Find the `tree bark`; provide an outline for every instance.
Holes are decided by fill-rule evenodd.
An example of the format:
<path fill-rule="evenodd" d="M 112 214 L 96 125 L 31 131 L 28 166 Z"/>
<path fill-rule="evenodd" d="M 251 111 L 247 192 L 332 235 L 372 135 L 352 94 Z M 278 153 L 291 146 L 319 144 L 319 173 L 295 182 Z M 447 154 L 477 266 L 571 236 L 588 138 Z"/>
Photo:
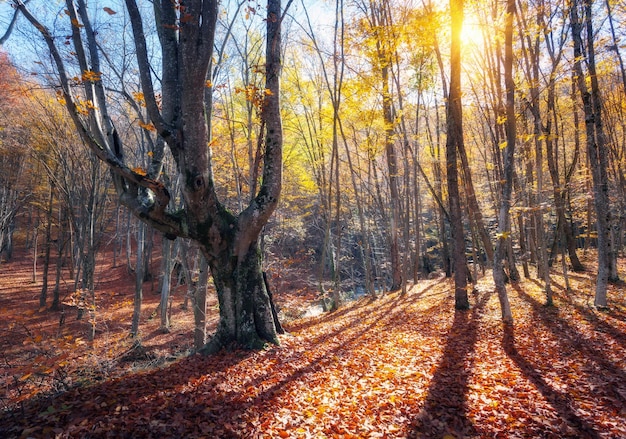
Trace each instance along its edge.
<path fill-rule="evenodd" d="M 593 23 L 591 15 L 591 0 L 582 0 L 583 18 L 579 16 L 580 0 L 572 0 L 570 11 L 570 17 L 572 33 L 574 44 L 574 67 L 578 86 L 583 104 L 585 119 L 587 153 L 592 173 L 594 200 L 598 238 L 598 270 L 595 293 L 594 305 L 598 307 L 606 307 L 608 282 L 611 274 L 611 255 L 612 249 L 610 235 L 611 211 L 609 203 L 608 188 L 606 141 L 603 128 L 601 109 L 602 105 L 598 85 L 595 62 Z M 591 92 L 587 85 L 582 65 L 583 59 L 586 63 L 591 81 Z M 586 42 L 582 40 L 583 29 L 586 30 Z"/>
<path fill-rule="evenodd" d="M 141 313 L 141 309 L 143 298 L 143 283 L 144 279 L 143 266 L 144 268 L 143 260 L 144 254 L 145 232 L 146 225 L 140 222 L 137 227 L 137 248 L 136 253 L 137 257 L 135 275 L 135 285 L 134 302 L 130 335 L 136 338 L 139 334 L 139 328 Z"/>
<path fill-rule="evenodd" d="M 169 332 L 170 323 L 168 316 L 168 305 L 170 297 L 172 264 L 172 241 L 164 237 L 162 243 L 163 249 L 162 254 L 163 260 L 161 288 L 160 313 L 160 330 L 163 332 Z"/>
<path fill-rule="evenodd" d="M 504 173 L 501 202 L 499 209 L 498 222 L 498 233 L 496 245 L 493 272 L 494 281 L 500 304 L 502 318 L 505 323 L 511 323 L 513 319 L 505 283 L 504 260 L 511 241 L 511 231 L 510 206 L 513 183 L 514 165 L 514 155 L 516 138 L 515 89 L 513 77 L 513 53 L 512 42 L 513 18 L 515 14 L 515 0 L 507 0 L 507 10 L 505 22 L 505 49 L 504 72 L 506 95 L 506 147 L 504 151 L 503 169 Z"/>
<path fill-rule="evenodd" d="M 249 349 L 258 349 L 263 347 L 266 342 L 279 343 L 271 307 L 269 296 L 266 290 L 261 267 L 261 257 L 257 240 L 246 249 L 244 254 L 237 258 L 229 258 L 231 261 L 218 261 L 212 258 L 208 258 L 217 291 L 220 310 L 220 319 L 216 334 L 202 350 L 203 353 L 213 353 L 223 348 L 227 348 L 234 344 Z"/>
<path fill-rule="evenodd" d="M 44 260 L 43 262 L 42 287 L 40 294 L 39 301 L 40 308 L 44 308 L 46 304 L 48 285 L 50 258 L 52 243 L 51 232 L 52 228 L 53 216 L 54 190 L 54 183 L 50 181 L 49 195 L 48 204 L 46 212 L 45 242 L 44 247 Z"/>
<path fill-rule="evenodd" d="M 206 307 L 207 291 L 209 272 L 209 268 L 205 258 L 199 252 L 199 274 L 197 283 L 195 287 L 192 303 L 193 303 L 194 325 L 194 349 L 199 350 L 205 346 L 207 340 L 206 327 Z"/>
<path fill-rule="evenodd" d="M 454 275 L 455 285 L 455 309 L 469 309 L 469 302 L 467 288 L 467 269 L 465 253 L 465 244 L 458 178 L 458 164 L 457 160 L 459 147 L 463 140 L 461 93 L 461 31 L 463 23 L 463 0 L 450 0 L 452 24 L 450 75 L 450 89 L 447 116 L 446 166 L 449 203 L 449 211 L 453 244 Z"/>

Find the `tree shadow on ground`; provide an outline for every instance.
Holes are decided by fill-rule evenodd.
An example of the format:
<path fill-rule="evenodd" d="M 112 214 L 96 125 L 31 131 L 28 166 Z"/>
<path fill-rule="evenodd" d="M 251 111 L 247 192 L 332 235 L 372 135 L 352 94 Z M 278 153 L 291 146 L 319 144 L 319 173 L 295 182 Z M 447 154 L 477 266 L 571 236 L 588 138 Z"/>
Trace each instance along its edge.
<path fill-rule="evenodd" d="M 424 405 L 417 417 L 413 422 L 413 429 L 408 437 L 415 438 L 440 438 L 448 434 L 457 437 L 467 437 L 476 435 L 476 430 L 472 422 L 467 416 L 467 401 L 468 381 L 472 369 L 474 348 L 476 343 L 480 318 L 486 304 L 493 292 L 485 292 L 479 297 L 475 306 L 469 310 L 463 311 L 456 310 L 453 323 L 448 334 L 445 347 L 439 364 L 430 384 Z"/>
<path fill-rule="evenodd" d="M 576 351 L 582 354 L 591 362 L 602 368 L 606 378 L 617 383 L 626 383 L 626 370 L 620 365 L 616 365 L 603 351 L 604 346 L 599 346 L 597 341 L 589 338 L 581 333 L 575 326 L 560 316 L 558 308 L 544 306 L 538 301 L 520 288 L 514 287 L 519 297 L 529 303 L 533 311 L 534 317 L 538 321 L 540 321 L 559 338 L 562 350 Z M 595 332 L 603 333 L 603 325 L 595 326 L 594 322 L 590 322 L 593 326 Z M 616 333 L 615 336 L 623 341 L 626 335 L 622 333 Z M 618 393 L 616 396 L 626 405 L 626 398 Z"/>
<path fill-rule="evenodd" d="M 372 343 L 371 338 L 375 337 L 383 328 L 387 331 L 391 331 L 396 326 L 401 326 L 403 322 L 402 316 L 406 314 L 408 307 L 434 286 L 430 285 L 417 293 L 404 295 L 398 295 L 395 299 L 380 307 L 373 313 L 367 316 L 372 321 L 367 325 L 358 324 L 361 316 L 357 314 L 363 310 L 359 308 L 353 308 L 353 319 L 338 327 L 335 331 L 312 338 L 308 344 L 315 345 L 323 343 L 333 346 L 316 357 L 311 357 L 304 366 L 296 369 L 282 379 L 269 386 L 261 386 L 265 389 L 254 398 L 259 401 L 265 401 L 280 397 L 282 390 L 286 387 L 304 376 L 320 371 L 326 368 L 333 367 L 342 356 L 362 351 L 363 347 Z M 360 328 L 357 332 L 352 333 L 348 338 L 343 337 L 333 344 L 332 339 L 337 337 L 353 327 Z M 292 357 L 281 358 L 281 363 L 288 367 L 296 358 Z M 443 305 L 443 303 L 431 307 L 428 312 L 438 313 Z M 268 378 L 264 376 L 256 379 L 253 385 L 260 386 Z"/>
<path fill-rule="evenodd" d="M 565 420 L 568 425 L 561 427 L 560 437 L 583 438 L 599 438 L 598 434 L 591 425 L 577 415 L 569 406 L 569 396 L 564 392 L 562 392 L 550 386 L 543 377 L 541 372 L 535 369 L 532 363 L 517 351 L 515 344 L 514 326 L 509 324 L 504 326 L 502 345 L 506 353 L 521 371 L 524 376 L 534 385 L 541 394 L 558 413 L 561 419 Z"/>
<path fill-rule="evenodd" d="M 23 437 L 54 437 L 61 431 L 72 430 L 74 433 L 62 437 L 105 437 L 104 432 L 114 432 L 114 437 L 149 437 L 140 430 L 134 431 L 132 425 L 150 424 L 155 406 L 164 405 L 184 388 L 202 377 L 207 377 L 216 387 L 223 379 L 223 372 L 253 354 L 248 351 L 222 352 L 218 359 L 196 356 L 185 358 L 170 366 L 143 373 L 134 374 L 96 384 L 90 383 L 74 383 L 75 387 L 58 395 L 26 401 L 13 411 L 0 412 L 0 438 Z M 149 404 L 147 411 L 143 406 L 144 402 Z M 85 429 L 81 429 L 81 424 L 85 424 Z"/>
<path fill-rule="evenodd" d="M 518 287 L 514 287 L 519 297 L 531 306 L 534 321 L 540 322 L 551 332 L 558 341 L 558 348 L 554 353 L 566 358 L 573 356 L 583 357 L 584 367 L 576 369 L 575 378 L 569 373 L 554 369 L 554 373 L 559 373 L 563 382 L 568 384 L 561 390 L 548 383 L 543 374 L 528 357 L 518 351 L 513 327 L 506 326 L 503 336 L 502 345 L 506 353 L 516 364 L 528 380 L 532 382 L 542 395 L 565 422 L 559 433 L 561 437 L 582 438 L 600 438 L 600 434 L 589 417 L 585 418 L 577 408 L 575 398 L 566 389 L 570 386 L 578 392 L 586 392 L 589 398 L 599 404 L 612 406 L 615 413 L 620 413 L 626 403 L 626 398 L 622 395 L 624 383 L 626 382 L 626 372 L 607 357 L 600 347 L 595 346 L 595 342 L 582 334 L 575 326 L 560 316 L 558 308 L 545 306 Z M 602 332 L 601 326 L 593 329 Z"/>
<path fill-rule="evenodd" d="M 25 433 L 34 437 L 42 437 L 62 432 L 68 437 L 100 437 L 110 433 L 117 437 L 183 437 L 208 435 L 214 437 L 238 437 L 242 422 L 248 422 L 259 414 L 271 412 L 274 405 L 292 385 L 306 376 L 323 372 L 338 365 L 340 360 L 363 350 L 372 340 L 380 327 L 401 323 L 408 307 L 433 285 L 429 285 L 418 293 L 386 298 L 379 307 L 372 311 L 358 306 L 342 315 L 349 317 L 339 321 L 332 331 L 312 335 L 303 346 L 328 346 L 322 350 L 283 349 L 279 347 L 262 353 L 245 351 L 223 352 L 217 356 L 206 358 L 196 356 L 183 359 L 167 367 L 92 385 L 87 388 L 76 388 L 53 398 L 25 402 L 20 411 L 0 413 L 0 437 L 19 437 Z M 248 359 L 257 362 L 259 366 L 254 376 L 244 377 L 237 370 L 241 363 L 249 363 Z M 246 380 L 246 388 L 242 390 L 234 380 Z M 437 313 L 442 304 L 437 304 L 432 311 Z M 363 318 L 368 318 L 368 324 L 362 325 Z"/>
<path fill-rule="evenodd" d="M 622 323 L 626 322 L 626 314 L 618 309 L 610 308 L 604 312 L 593 307 L 591 298 L 590 297 L 587 306 L 582 305 L 574 300 L 567 292 L 566 288 L 562 285 L 556 282 L 552 281 L 553 285 L 561 289 L 564 294 L 559 294 L 559 299 L 571 306 L 587 321 L 594 327 L 596 331 L 607 334 L 624 349 L 626 349 L 626 334 L 622 331 L 601 318 L 600 314 Z"/>

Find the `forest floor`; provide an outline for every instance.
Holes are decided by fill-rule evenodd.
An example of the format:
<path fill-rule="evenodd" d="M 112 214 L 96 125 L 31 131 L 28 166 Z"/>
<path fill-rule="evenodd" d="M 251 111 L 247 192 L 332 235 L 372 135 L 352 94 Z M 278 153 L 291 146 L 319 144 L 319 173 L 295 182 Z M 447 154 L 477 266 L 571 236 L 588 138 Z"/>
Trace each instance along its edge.
<path fill-rule="evenodd" d="M 133 278 L 125 266 L 114 268 L 106 259 L 101 262 L 97 291 L 96 338 L 92 342 L 85 336 L 89 321 L 75 321 L 74 310 L 67 310 L 64 325 L 59 324 L 61 313 L 37 309 L 41 283 L 32 283 L 32 260 L 25 255 L 0 266 L 0 405 L 0 437 L 270 438 L 626 438 L 626 286 L 610 285 L 608 311 L 593 308 L 594 275 L 593 260 L 588 254 L 585 273 L 568 273 L 569 291 L 562 273 L 552 272 L 555 306 L 545 307 L 542 286 L 533 278 L 507 286 L 515 319 L 514 325 L 501 324 L 498 300 L 489 274 L 478 281 L 470 296 L 471 310 L 454 312 L 452 282 L 443 278 L 420 281 L 405 295 L 390 292 L 373 301 L 367 298 L 349 303 L 336 312 L 286 322 L 287 335 L 281 336 L 281 344 L 261 351 L 231 351 L 208 357 L 188 355 L 193 338 L 193 314 L 180 308 L 183 290 L 174 295 L 171 332 L 164 334 L 159 329 L 159 316 L 150 319 L 159 301 L 147 282 L 141 328 L 142 349 L 133 349 L 134 340 L 128 337 L 133 295 Z M 289 315 L 298 316 L 315 296 L 274 277 L 276 300 Z M 214 326 L 218 313 L 214 299 L 210 305 L 210 323 Z M 626 277 L 626 262 L 621 259 L 620 273 Z"/>

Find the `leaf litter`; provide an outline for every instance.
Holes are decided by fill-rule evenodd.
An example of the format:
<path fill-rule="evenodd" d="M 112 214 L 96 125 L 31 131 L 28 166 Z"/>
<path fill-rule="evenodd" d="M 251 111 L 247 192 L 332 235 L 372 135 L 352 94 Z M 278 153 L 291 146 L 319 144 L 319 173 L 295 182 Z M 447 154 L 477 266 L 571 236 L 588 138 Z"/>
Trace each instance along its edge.
<path fill-rule="evenodd" d="M 98 381 L 90 380 L 46 398 L 26 397 L 0 415 L 1 437 L 89 437 L 324 438 L 617 438 L 626 437 L 626 299 L 623 285 L 611 285 L 611 309 L 602 312 L 591 307 L 593 282 L 589 273 L 570 274 L 571 292 L 559 285 L 559 275 L 554 275 L 555 307 L 545 307 L 541 286 L 531 279 L 507 286 L 515 319 L 514 325 L 502 325 L 497 298 L 490 277 L 481 278 L 469 296 L 473 307 L 468 311 L 454 311 L 452 281 L 435 279 L 421 281 L 405 295 L 391 293 L 374 300 L 364 297 L 334 312 L 292 321 L 285 325 L 289 333 L 281 338 L 281 345 L 258 351 L 228 351 L 212 357 L 192 356 L 179 358 L 175 362 Z"/>

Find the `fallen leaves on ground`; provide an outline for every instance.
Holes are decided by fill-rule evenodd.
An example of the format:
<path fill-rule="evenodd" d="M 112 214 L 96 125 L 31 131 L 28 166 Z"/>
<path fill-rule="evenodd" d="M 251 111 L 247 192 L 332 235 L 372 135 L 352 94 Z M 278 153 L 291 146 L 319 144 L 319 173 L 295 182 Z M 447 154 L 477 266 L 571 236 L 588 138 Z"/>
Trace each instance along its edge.
<path fill-rule="evenodd" d="M 567 292 L 559 276 L 554 275 L 555 307 L 545 307 L 541 285 L 530 279 L 508 287 L 515 319 L 513 326 L 501 324 L 498 301 L 489 275 L 480 280 L 471 294 L 472 309 L 464 312 L 453 310 L 452 281 L 442 279 L 420 281 L 405 296 L 393 292 L 373 301 L 366 298 L 343 307 L 337 312 L 290 322 L 279 346 L 260 351 L 231 351 L 210 357 L 194 356 L 182 358 L 169 365 L 73 389 L 50 399 L 23 401 L 20 409 L 0 415 L 2 437 L 81 437 L 310 438 L 626 438 L 626 297 L 623 286 L 611 285 L 609 311 L 599 311 L 592 307 L 593 280 L 586 274 L 570 274 L 571 292 Z"/>

